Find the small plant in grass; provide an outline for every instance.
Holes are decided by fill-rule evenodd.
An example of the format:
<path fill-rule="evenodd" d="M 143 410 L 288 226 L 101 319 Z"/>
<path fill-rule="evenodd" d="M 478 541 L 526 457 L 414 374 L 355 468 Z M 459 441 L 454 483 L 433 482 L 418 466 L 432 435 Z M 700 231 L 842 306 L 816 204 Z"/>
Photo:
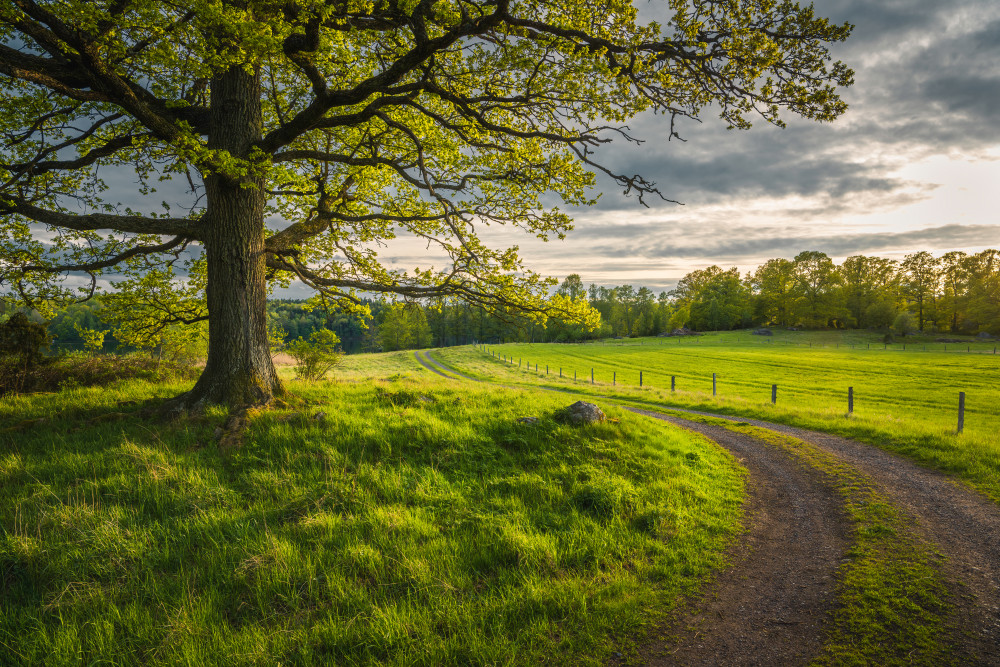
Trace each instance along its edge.
<path fill-rule="evenodd" d="M 285 350 L 286 345 L 285 340 L 287 333 L 285 329 L 279 324 L 277 318 L 269 318 L 268 323 L 268 340 L 269 348 L 271 353 L 272 359 Z"/>
<path fill-rule="evenodd" d="M 321 379 L 335 366 L 339 363 L 342 356 L 342 352 L 339 347 L 339 338 L 333 331 L 322 329 L 313 332 L 308 339 L 299 338 L 287 344 L 286 350 L 295 359 L 295 373 L 298 378 L 309 381 Z"/>

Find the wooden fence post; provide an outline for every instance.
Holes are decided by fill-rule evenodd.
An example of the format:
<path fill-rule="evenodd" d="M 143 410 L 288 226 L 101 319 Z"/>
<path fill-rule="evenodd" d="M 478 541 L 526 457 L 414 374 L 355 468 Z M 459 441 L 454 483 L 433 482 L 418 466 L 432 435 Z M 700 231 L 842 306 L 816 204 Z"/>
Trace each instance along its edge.
<path fill-rule="evenodd" d="M 771 401 L 772 405 L 776 404 L 777 390 L 777 386 L 776 384 L 772 384 L 771 393 Z"/>
<path fill-rule="evenodd" d="M 713 389 L 713 396 L 717 396 L 717 378 L 716 373 L 713 373 L 712 383 Z"/>
<path fill-rule="evenodd" d="M 957 433 L 960 434 L 963 432 L 964 426 L 965 398 L 965 392 L 959 392 L 959 403 L 958 420 Z"/>
<path fill-rule="evenodd" d="M 672 375 L 671 378 L 671 391 L 674 392 L 676 387 L 676 376 Z"/>
<path fill-rule="evenodd" d="M 642 387 L 643 385 L 643 373 L 644 372 L 640 371 L 639 378 L 639 386 Z"/>
<path fill-rule="evenodd" d="M 591 384 L 594 384 L 594 370 L 592 367 L 591 372 Z"/>
<path fill-rule="evenodd" d="M 849 414 L 853 413 L 854 402 L 853 391 L 853 387 L 849 387 L 848 392 L 848 412 Z"/>
<path fill-rule="evenodd" d="M 616 371 L 613 371 L 613 386 L 616 386 Z"/>

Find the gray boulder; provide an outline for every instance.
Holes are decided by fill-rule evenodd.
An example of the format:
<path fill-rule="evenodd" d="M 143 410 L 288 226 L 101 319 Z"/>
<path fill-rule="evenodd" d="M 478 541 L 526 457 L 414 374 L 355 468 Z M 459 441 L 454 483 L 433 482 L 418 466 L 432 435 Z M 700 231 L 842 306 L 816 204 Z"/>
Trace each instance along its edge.
<path fill-rule="evenodd" d="M 596 404 L 579 401 L 566 408 L 565 412 L 565 416 L 568 422 L 572 424 L 587 424 L 605 421 L 606 417 L 602 410 Z"/>

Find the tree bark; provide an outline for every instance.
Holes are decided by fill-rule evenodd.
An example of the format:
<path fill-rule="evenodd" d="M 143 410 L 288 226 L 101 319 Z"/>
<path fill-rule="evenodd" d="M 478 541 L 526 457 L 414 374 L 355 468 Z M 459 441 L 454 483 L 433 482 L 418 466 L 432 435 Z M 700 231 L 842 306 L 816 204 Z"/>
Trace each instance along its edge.
<path fill-rule="evenodd" d="M 238 177 L 213 170 L 204 175 L 207 207 L 203 218 L 207 265 L 207 303 L 209 314 L 209 344 L 207 366 L 193 389 L 179 398 L 180 409 L 197 409 L 209 404 L 228 404 L 232 409 L 265 404 L 284 391 L 271 359 L 267 333 L 264 227 L 265 196 L 261 178 L 250 175 Z M 211 126 L 208 141 L 208 148 L 228 151 L 233 157 L 246 159 L 254 142 L 260 139 L 262 130 L 260 74 L 249 74 L 241 68 L 235 67 L 213 79 L 211 91 Z"/>

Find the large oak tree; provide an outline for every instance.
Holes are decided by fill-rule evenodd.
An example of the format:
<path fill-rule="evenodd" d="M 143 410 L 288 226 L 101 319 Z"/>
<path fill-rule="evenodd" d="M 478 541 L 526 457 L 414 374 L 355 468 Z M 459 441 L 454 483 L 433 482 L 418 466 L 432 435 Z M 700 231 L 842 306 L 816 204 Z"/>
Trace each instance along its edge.
<path fill-rule="evenodd" d="M 571 220 L 542 195 L 553 192 L 564 205 L 588 205 L 595 173 L 603 173 L 641 200 L 660 192 L 640 175 L 617 174 L 602 165 L 599 147 L 612 138 L 633 141 L 623 123 L 643 111 L 664 114 L 662 139 L 675 136 L 675 122 L 710 107 L 734 128 L 747 128 L 755 116 L 776 124 L 783 109 L 814 120 L 831 121 L 846 109 L 835 88 L 851 84 L 851 70 L 831 60 L 826 45 L 847 38 L 851 26 L 835 26 L 806 7 L 785 0 L 662 0 L 637 8 L 625 0 L 8 0 L 0 6 L 0 288 L 30 303 L 79 296 L 70 276 L 120 275 L 119 292 L 138 321 L 209 322 L 209 357 L 203 375 L 177 405 L 262 403 L 281 390 L 267 348 L 265 301 L 271 284 L 297 280 L 346 305 L 361 292 L 384 292 L 411 298 L 453 296 L 475 303 L 542 312 L 549 283 L 522 267 L 515 248 L 491 248 L 480 239 L 484 224 L 512 224 L 543 238 L 563 235 Z M 386 267 L 379 244 L 398 235 L 418 236 L 450 258 L 444 269 L 403 272 Z M 181 211 L 163 209 L 154 190 L 164 177 L 187 183 L 191 202 Z M 102 180 L 128 167 L 136 184 L 126 196 Z"/>

